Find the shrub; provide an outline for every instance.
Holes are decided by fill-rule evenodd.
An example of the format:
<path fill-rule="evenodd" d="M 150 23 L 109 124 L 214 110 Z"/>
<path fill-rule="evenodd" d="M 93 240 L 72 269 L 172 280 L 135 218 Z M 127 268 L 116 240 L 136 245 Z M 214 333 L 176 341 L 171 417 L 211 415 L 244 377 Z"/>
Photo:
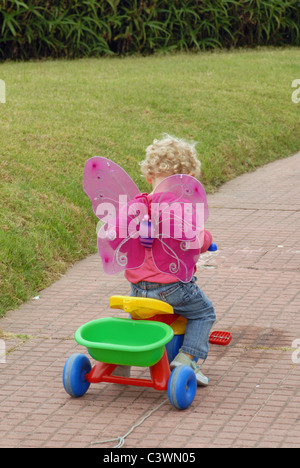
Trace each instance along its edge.
<path fill-rule="evenodd" d="M 262 45 L 280 46 L 285 45 L 300 46 L 300 0 L 119 0 L 88 0 L 84 1 L 34 0 L 25 1 L 15 0 L 0 0 L 0 59 L 22 59 L 52 57 L 75 57 L 133 53 L 150 54 L 158 51 L 181 50 L 191 50 L 195 51 L 220 47 L 252 47 Z"/>

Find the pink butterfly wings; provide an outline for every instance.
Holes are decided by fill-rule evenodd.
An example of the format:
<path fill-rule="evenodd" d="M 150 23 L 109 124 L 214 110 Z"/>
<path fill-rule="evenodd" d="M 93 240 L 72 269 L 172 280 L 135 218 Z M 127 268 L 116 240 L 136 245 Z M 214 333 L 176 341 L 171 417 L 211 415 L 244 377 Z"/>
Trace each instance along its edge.
<path fill-rule="evenodd" d="M 109 274 L 115 274 L 126 269 L 137 268 L 143 265 L 146 257 L 145 248 L 151 249 L 152 257 L 157 269 L 165 273 L 172 274 L 181 281 L 188 282 L 193 275 L 195 265 L 199 257 L 201 249 L 204 224 L 208 217 L 208 209 L 205 190 L 199 181 L 189 175 L 173 175 L 163 180 L 154 191 L 152 197 L 152 203 L 148 203 L 151 196 L 141 194 L 135 183 L 125 171 L 114 162 L 102 157 L 93 157 L 87 161 L 84 171 L 83 187 L 92 202 L 93 211 L 103 223 L 98 232 L 98 250 L 102 260 L 104 271 Z"/>
<path fill-rule="evenodd" d="M 195 265 L 200 255 L 201 247 L 203 243 L 204 223 L 207 219 L 209 214 L 205 190 L 198 180 L 188 175 L 180 174 L 168 177 L 161 182 L 154 191 L 151 208 L 151 218 L 154 225 L 155 235 L 155 239 L 152 250 L 152 254 L 155 265 L 161 272 L 173 274 L 176 278 L 184 282 L 188 282 L 193 275 Z"/>
<path fill-rule="evenodd" d="M 104 272 L 108 274 L 116 274 L 122 271 L 126 268 L 136 268 L 142 265 L 145 259 L 145 249 L 138 243 L 138 233 L 131 233 L 129 237 L 122 232 L 127 227 L 129 223 L 135 224 L 135 217 L 134 213 L 128 214 L 127 206 L 128 202 L 132 201 L 140 192 L 137 186 L 134 182 L 122 168 L 114 162 L 102 157 L 93 157 L 86 162 L 84 170 L 83 185 L 84 190 L 92 202 L 93 210 L 97 217 L 105 223 L 100 228 L 97 234 L 97 241 L 98 251 L 101 257 Z"/>
<path fill-rule="evenodd" d="M 95 214 L 99 204 L 105 202 L 110 202 L 118 209 L 120 195 L 127 195 L 128 200 L 133 200 L 140 191 L 135 183 L 119 165 L 112 161 L 103 157 L 98 157 L 96 156 L 91 158 L 86 162 L 84 170 L 83 185 L 84 190 L 91 200 Z"/>

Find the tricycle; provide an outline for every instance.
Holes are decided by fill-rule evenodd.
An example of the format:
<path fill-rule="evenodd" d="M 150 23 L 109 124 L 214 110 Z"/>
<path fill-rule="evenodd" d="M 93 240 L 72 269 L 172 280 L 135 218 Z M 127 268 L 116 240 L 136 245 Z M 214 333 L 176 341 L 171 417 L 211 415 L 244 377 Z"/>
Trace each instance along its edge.
<path fill-rule="evenodd" d="M 177 367 L 171 372 L 169 365 L 176 355 L 182 343 L 186 324 L 186 319 L 174 313 L 172 306 L 162 301 L 156 299 L 125 296 L 111 296 L 110 301 L 110 307 L 123 310 L 129 314 L 129 318 L 110 317 L 97 319 L 82 325 L 75 333 L 75 339 L 78 344 L 85 346 L 90 356 L 97 362 L 92 368 L 89 358 L 85 354 L 77 353 L 72 354 L 65 363 L 63 374 L 63 384 L 66 391 L 71 397 L 80 397 L 86 393 L 91 383 L 105 382 L 153 388 L 160 391 L 167 391 L 170 403 L 176 408 L 182 410 L 188 408 L 192 403 L 196 393 L 197 385 L 195 373 L 191 367 L 185 365 Z M 128 377 L 112 374 L 118 366 L 150 367 L 150 379 Z M 229 332 L 216 332 L 211 333 L 209 342 L 221 345 L 227 345 L 232 340 Z"/>

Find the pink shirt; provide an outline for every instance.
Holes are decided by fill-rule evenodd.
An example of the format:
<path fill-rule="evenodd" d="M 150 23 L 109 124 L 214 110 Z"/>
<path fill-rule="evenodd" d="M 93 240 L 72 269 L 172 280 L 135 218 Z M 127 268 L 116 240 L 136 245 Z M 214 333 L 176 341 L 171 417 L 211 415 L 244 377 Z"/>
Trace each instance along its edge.
<path fill-rule="evenodd" d="M 144 263 L 140 268 L 129 269 L 125 270 L 125 276 L 127 280 L 131 283 L 137 283 L 140 281 L 145 281 L 165 284 L 180 281 L 176 277 L 170 274 L 164 273 L 157 269 L 154 263 L 152 256 L 151 249 L 146 249 L 146 258 Z M 201 253 L 205 253 L 210 246 L 212 242 L 212 236 L 208 230 L 204 230 L 204 241 L 203 245 L 201 249 Z M 148 199 L 151 204 L 152 198 L 151 194 Z M 196 273 L 196 266 L 195 271 Z"/>

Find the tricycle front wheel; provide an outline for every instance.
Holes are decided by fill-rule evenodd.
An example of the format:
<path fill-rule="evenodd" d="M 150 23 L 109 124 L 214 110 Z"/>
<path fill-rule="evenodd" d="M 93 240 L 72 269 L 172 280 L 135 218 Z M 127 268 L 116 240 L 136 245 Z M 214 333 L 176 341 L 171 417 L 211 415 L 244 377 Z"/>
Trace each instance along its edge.
<path fill-rule="evenodd" d="M 196 393 L 197 387 L 197 383 L 195 374 L 192 368 L 186 365 L 176 367 L 174 370 L 173 370 L 169 379 L 168 386 L 168 396 L 170 401 L 172 405 L 178 409 L 185 409 L 189 407 L 193 401 Z"/>
<path fill-rule="evenodd" d="M 70 396 L 75 397 L 79 397 L 86 393 L 91 383 L 85 379 L 85 375 L 91 371 L 91 365 L 89 359 L 84 354 L 74 353 L 68 359 L 65 364 L 63 372 L 63 384 L 66 391 Z"/>

